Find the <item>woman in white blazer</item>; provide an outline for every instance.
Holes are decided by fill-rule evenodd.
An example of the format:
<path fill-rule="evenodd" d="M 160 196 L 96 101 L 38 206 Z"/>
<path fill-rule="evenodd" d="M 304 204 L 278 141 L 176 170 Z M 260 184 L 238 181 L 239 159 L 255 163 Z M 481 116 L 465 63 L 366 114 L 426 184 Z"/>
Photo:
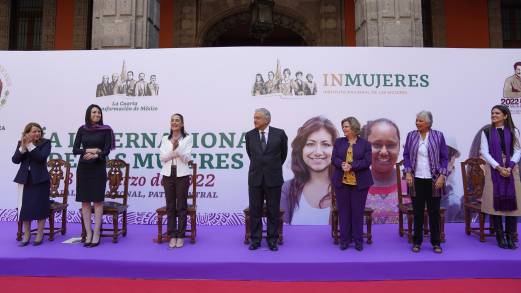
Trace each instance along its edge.
<path fill-rule="evenodd" d="M 187 214 L 187 200 L 189 184 L 189 176 L 190 172 L 189 163 L 192 159 L 191 154 L 193 140 L 192 136 L 186 133 L 184 126 L 184 117 L 180 114 L 176 113 L 171 116 L 170 123 L 170 134 L 163 136 L 160 148 L 160 159 L 162 163 L 162 168 L 161 172 L 162 178 L 162 185 L 164 186 L 167 212 L 167 233 L 171 238 L 169 244 L 169 248 L 179 248 L 183 247 L 186 228 Z"/>

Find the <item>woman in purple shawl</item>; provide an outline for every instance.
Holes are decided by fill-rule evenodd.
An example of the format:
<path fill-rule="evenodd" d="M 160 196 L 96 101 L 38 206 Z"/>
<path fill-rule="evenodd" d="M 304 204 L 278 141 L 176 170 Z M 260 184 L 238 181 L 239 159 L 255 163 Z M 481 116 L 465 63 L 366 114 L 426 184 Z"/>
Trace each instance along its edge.
<path fill-rule="evenodd" d="M 420 252 L 423 236 L 423 229 L 424 211 L 426 205 L 428 210 L 430 233 L 430 240 L 435 253 L 442 253 L 440 231 L 440 207 L 441 197 L 444 193 L 445 180 L 448 174 L 448 150 L 443 133 L 440 131 L 432 129 L 433 118 L 431 111 L 422 111 L 416 115 L 416 125 L 417 129 L 408 133 L 403 153 L 404 163 L 404 169 L 408 186 L 415 191 L 411 195 L 414 213 L 414 231 L 412 252 Z"/>
<path fill-rule="evenodd" d="M 519 208 L 521 203 L 521 184 L 517 164 L 521 156 L 521 150 L 519 142 L 519 132 L 513 122 L 509 108 L 502 105 L 496 105 L 491 110 L 491 125 L 483 130 L 481 140 L 480 153 L 491 168 L 485 168 L 485 182 L 482 199 L 482 212 L 489 214 L 493 223 L 496 234 L 496 239 L 499 247 L 512 249 L 516 248 L 513 235 L 516 230 L 517 222 L 517 216 L 521 216 L 521 209 Z M 505 229 L 503 229 L 502 218 L 505 215 Z"/>
<path fill-rule="evenodd" d="M 97 105 L 91 105 L 86 109 L 85 120 L 85 124 L 79 127 L 74 141 L 73 150 L 73 155 L 80 155 L 76 176 L 76 201 L 82 203 L 81 211 L 83 216 L 86 233 L 85 247 L 96 247 L 100 242 L 100 233 L 107 176 L 106 171 L 106 159 L 111 150 L 115 148 L 115 138 L 111 127 L 103 124 L 102 109 Z M 95 218 L 94 230 L 91 229 L 91 202 L 93 202 Z"/>

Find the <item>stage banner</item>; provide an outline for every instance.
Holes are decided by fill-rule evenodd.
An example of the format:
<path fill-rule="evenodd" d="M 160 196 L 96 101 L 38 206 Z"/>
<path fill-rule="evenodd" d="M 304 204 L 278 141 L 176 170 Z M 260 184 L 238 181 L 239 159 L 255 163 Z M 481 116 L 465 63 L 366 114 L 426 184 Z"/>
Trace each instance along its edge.
<path fill-rule="evenodd" d="M 129 223 L 152 224 L 158 220 L 154 210 L 165 205 L 164 190 L 161 185 L 159 149 L 162 136 L 169 133 L 171 114 L 180 113 L 184 116 L 185 128 L 193 137 L 193 161 L 198 164 L 197 185 L 197 211 L 199 225 L 238 225 L 244 222 L 243 209 L 248 206 L 248 187 L 247 180 L 249 161 L 246 153 L 244 135 L 253 128 L 254 109 L 265 108 L 271 112 L 273 127 L 284 129 L 288 137 L 288 157 L 283 166 L 285 183 L 282 188 L 281 206 L 285 211 L 284 221 L 289 224 L 324 225 L 329 224 L 331 200 L 329 171 L 334 139 L 342 136 L 341 119 L 355 116 L 362 125 L 362 135 L 372 143 L 372 170 L 375 184 L 369 191 L 367 205 L 375 210 L 373 223 L 397 223 L 397 184 L 395 164 L 401 160 L 407 132 L 415 130 L 416 114 L 424 109 L 433 113 L 433 128 L 443 132 L 449 147 L 451 173 L 447 181 L 447 196 L 442 201 L 448 221 L 460 221 L 464 218 L 461 206 L 463 192 L 460 162 L 471 156 L 479 156 L 480 129 L 490 123 L 490 111 L 493 104 L 509 105 L 516 125 L 521 125 L 521 62 L 521 50 L 483 49 L 296 47 L 288 48 L 241 48 L 207 48 L 87 51 L 52 51 L 30 52 L 0 51 L 0 164 L 0 221 L 17 220 L 17 185 L 12 181 L 19 167 L 10 160 L 27 122 L 37 122 L 45 127 L 45 137 L 52 141 L 51 157 L 65 159 L 72 164 L 68 221 L 79 222 L 79 204 L 75 201 L 77 156 L 72 155 L 72 145 L 78 128 L 84 124 L 85 112 L 90 103 L 102 107 L 104 122 L 115 130 L 116 148 L 108 157 L 124 160 L 130 164 Z"/>

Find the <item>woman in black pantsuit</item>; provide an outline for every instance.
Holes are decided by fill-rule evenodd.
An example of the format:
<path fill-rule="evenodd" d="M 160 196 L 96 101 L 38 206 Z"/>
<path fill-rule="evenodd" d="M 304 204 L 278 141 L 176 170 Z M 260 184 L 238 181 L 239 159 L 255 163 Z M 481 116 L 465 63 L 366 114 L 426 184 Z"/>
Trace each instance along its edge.
<path fill-rule="evenodd" d="M 76 201 L 82 203 L 81 211 L 83 216 L 86 233 L 85 247 L 94 247 L 100 244 L 100 233 L 103 210 L 103 204 L 107 179 L 106 170 L 106 159 L 111 149 L 115 148 L 114 134 L 110 126 L 103 124 L 102 109 L 96 105 L 90 105 L 87 109 L 85 117 L 85 124 L 78 129 L 74 142 L 73 151 L 74 155 L 81 155 L 77 168 L 76 179 Z M 91 202 L 93 203 L 95 216 L 94 227 L 94 232 L 91 228 Z"/>
<path fill-rule="evenodd" d="M 45 219 L 49 217 L 50 211 L 49 193 L 50 187 L 50 179 L 46 163 L 51 150 L 51 145 L 49 140 L 43 138 L 43 128 L 38 124 L 31 121 L 24 129 L 21 140 L 18 143 L 14 154 L 12 158 L 13 163 L 21 165 L 13 182 L 18 183 L 19 203 L 19 220 L 23 222 L 24 234 L 23 239 L 20 246 L 25 246 L 29 244 L 31 230 L 30 225 L 32 220 L 37 220 L 38 224 L 36 240 L 33 244 L 37 246 L 41 244 L 43 239 Z"/>

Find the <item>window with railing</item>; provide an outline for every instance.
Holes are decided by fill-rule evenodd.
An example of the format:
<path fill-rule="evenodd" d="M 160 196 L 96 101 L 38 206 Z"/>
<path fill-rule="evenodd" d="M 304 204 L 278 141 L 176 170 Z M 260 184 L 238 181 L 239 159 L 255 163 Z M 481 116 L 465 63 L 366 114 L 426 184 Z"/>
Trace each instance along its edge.
<path fill-rule="evenodd" d="M 9 40 L 9 50 L 41 50 L 42 44 L 42 29 L 43 7 L 43 0 L 17 0 L 15 1 L 11 1 L 11 18 Z"/>
<path fill-rule="evenodd" d="M 517 0 L 503 0 L 501 8 L 503 37 L 503 47 L 508 48 L 521 48 L 521 1 Z"/>

